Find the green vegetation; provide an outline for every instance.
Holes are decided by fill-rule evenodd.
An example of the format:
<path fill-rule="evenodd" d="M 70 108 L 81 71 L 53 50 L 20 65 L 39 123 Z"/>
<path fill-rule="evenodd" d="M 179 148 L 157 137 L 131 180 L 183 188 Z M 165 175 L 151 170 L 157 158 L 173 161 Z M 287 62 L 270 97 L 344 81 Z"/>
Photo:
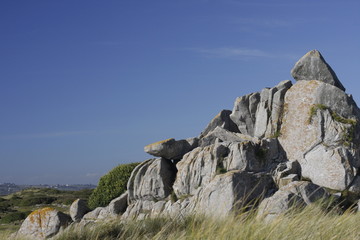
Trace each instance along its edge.
<path fill-rule="evenodd" d="M 269 137 L 272 138 L 278 138 L 282 135 L 280 131 L 281 130 L 277 130 L 274 134 Z"/>
<path fill-rule="evenodd" d="M 343 131 L 343 135 L 342 140 L 344 144 L 344 145 L 348 146 L 349 145 L 353 142 L 355 133 L 355 128 L 358 122 L 354 119 L 350 119 L 344 118 L 339 115 L 328 107 L 324 105 L 320 104 L 316 104 L 311 107 L 309 112 L 309 116 L 308 123 L 310 124 L 312 121 L 313 116 L 315 115 L 318 109 L 323 110 L 328 110 L 330 113 L 333 120 L 340 123 L 350 125 L 350 127 L 345 128 Z"/>
<path fill-rule="evenodd" d="M 121 164 L 114 168 L 108 173 L 100 178 L 97 188 L 93 192 L 90 197 L 88 203 L 89 207 L 93 209 L 97 207 L 101 207 L 105 206 L 113 199 L 119 196 L 126 191 L 127 187 L 127 183 L 133 169 L 140 163 L 131 163 L 129 164 Z"/>
<path fill-rule="evenodd" d="M 88 199 L 93 190 L 89 189 L 86 189 L 78 191 L 62 191 L 55 189 L 43 188 L 39 189 L 35 188 L 29 188 L 16 193 L 11 194 L 0 198 L 0 228 L 1 232 L 13 232 L 17 230 L 20 226 L 21 222 L 33 211 L 40 208 L 48 206 L 52 207 L 64 212 L 68 212 L 70 204 L 75 200 L 79 198 L 86 200 Z M 1 238 L 0 235 L 0 239 L 5 239 L 7 238 Z"/>
<path fill-rule="evenodd" d="M 325 211 L 319 204 L 314 204 L 302 210 L 296 209 L 291 210 L 280 216 L 276 220 L 266 223 L 262 218 L 256 218 L 256 211 L 245 213 L 235 216 L 230 216 L 225 218 L 195 217 L 190 217 L 170 219 L 166 218 L 147 219 L 139 221 L 121 222 L 117 220 L 100 224 L 95 227 L 91 226 L 76 229 L 71 227 L 55 237 L 55 240 L 102 240 L 125 239 L 133 240 L 138 239 L 168 239 L 172 240 L 193 239 L 220 239 L 253 240 L 264 239 L 273 240 L 285 239 L 289 240 L 308 239 L 314 240 L 333 239 L 342 239 L 351 240 L 360 239 L 360 232 L 358 229 L 358 223 L 360 220 L 360 214 L 356 213 L 346 212 L 342 215 L 335 211 Z"/>

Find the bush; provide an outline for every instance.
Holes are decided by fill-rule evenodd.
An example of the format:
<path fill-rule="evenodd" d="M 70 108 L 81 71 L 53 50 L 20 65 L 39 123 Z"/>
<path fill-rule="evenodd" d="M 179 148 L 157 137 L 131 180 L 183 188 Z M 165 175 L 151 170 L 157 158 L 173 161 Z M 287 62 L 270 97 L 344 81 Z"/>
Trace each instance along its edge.
<path fill-rule="evenodd" d="M 54 202 L 57 198 L 53 197 L 41 196 L 38 196 L 34 197 L 25 197 L 21 200 L 18 203 L 19 206 L 31 206 L 39 204 L 50 204 Z"/>
<path fill-rule="evenodd" d="M 127 190 L 127 183 L 133 169 L 140 163 L 132 163 L 128 164 L 121 164 L 114 168 L 108 173 L 100 178 L 98 185 L 94 190 L 90 196 L 88 202 L 89 207 L 92 209 L 105 206 L 113 199 L 119 196 Z"/>
<path fill-rule="evenodd" d="M 25 219 L 31 212 L 30 211 L 26 212 L 20 212 L 16 211 L 18 212 L 13 212 L 9 213 L 2 217 L 0 221 L 2 224 L 6 224 L 21 220 Z"/>

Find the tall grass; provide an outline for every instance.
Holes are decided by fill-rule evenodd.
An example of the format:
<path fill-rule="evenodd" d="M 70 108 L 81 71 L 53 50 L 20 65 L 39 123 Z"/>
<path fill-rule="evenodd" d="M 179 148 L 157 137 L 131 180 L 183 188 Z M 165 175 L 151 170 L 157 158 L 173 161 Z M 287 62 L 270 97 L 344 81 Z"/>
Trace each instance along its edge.
<path fill-rule="evenodd" d="M 333 211 L 326 212 L 318 205 L 315 204 L 300 211 L 296 210 L 291 211 L 279 217 L 271 222 L 267 223 L 261 219 L 255 217 L 256 213 L 246 213 L 236 216 L 230 216 L 225 218 L 219 219 L 207 217 L 188 217 L 182 220 L 160 218 L 154 219 L 148 219 L 140 221 L 132 221 L 121 224 L 119 220 L 81 229 L 69 229 L 57 237 L 56 240 L 83 240 L 92 239 L 96 240 L 129 239 L 172 239 L 176 240 L 183 239 L 232 239 L 247 240 L 284 239 L 288 240 L 295 239 L 319 239 L 323 240 L 336 239 L 360 239 L 360 214 L 348 212 L 340 215 Z"/>
<path fill-rule="evenodd" d="M 283 239 L 290 240 L 294 239 L 299 240 L 320 240 L 343 239 L 345 240 L 360 239 L 360 213 L 346 212 L 340 215 L 335 211 L 326 211 L 319 205 L 314 204 L 302 210 L 296 209 L 280 216 L 271 222 L 265 222 L 262 218 L 257 218 L 255 211 L 219 219 L 208 217 L 190 216 L 181 220 L 164 218 L 148 219 L 123 223 L 118 220 L 107 222 L 99 223 L 81 228 L 77 227 L 70 227 L 55 237 L 55 240 L 102 240 L 125 239 L 135 240 L 142 239 L 152 239 L 159 240 L 168 239 L 172 240 L 191 239 L 215 239 L 264 240 L 279 240 Z"/>

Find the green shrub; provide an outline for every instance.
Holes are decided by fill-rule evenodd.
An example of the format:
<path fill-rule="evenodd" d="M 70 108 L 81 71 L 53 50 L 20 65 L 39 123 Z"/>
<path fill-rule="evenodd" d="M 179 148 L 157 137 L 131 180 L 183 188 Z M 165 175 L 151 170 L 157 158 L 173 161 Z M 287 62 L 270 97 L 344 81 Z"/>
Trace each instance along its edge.
<path fill-rule="evenodd" d="M 2 224 L 6 224 L 21 220 L 25 219 L 31 212 L 32 211 L 25 212 L 21 212 L 15 211 L 17 212 L 11 212 L 7 214 L 0 219 L 0 221 Z"/>
<path fill-rule="evenodd" d="M 108 173 L 100 178 L 98 185 L 94 190 L 90 196 L 88 202 L 89 207 L 93 209 L 97 207 L 101 207 L 105 206 L 113 199 L 119 196 L 126 191 L 127 187 L 127 183 L 133 169 L 140 163 L 131 163 L 129 164 L 121 164 L 114 168 Z"/>
<path fill-rule="evenodd" d="M 56 197 L 38 196 L 36 197 L 25 197 L 18 202 L 18 206 L 31 206 L 39 204 L 50 204 L 54 202 L 57 198 Z"/>

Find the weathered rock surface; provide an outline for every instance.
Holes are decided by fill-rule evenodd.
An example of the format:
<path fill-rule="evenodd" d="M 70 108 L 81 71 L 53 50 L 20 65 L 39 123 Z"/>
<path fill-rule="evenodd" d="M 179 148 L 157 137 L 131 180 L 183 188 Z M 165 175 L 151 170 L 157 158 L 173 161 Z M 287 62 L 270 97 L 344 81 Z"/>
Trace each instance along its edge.
<path fill-rule="evenodd" d="M 260 138 L 267 137 L 265 138 L 277 137 L 280 127 L 284 101 L 283 100 L 286 92 L 292 85 L 290 80 L 280 82 L 277 86 L 270 88 L 266 88 L 259 92 L 243 96 L 236 99 L 232 113 L 230 117 L 237 125 L 239 130 L 241 133 Z"/>
<path fill-rule="evenodd" d="M 98 207 L 84 215 L 82 219 L 81 218 L 81 222 L 86 221 L 96 221 L 98 218 L 101 211 L 105 209 L 105 207 Z"/>
<path fill-rule="evenodd" d="M 20 228 L 18 232 L 19 235 L 29 237 L 36 239 L 43 239 L 48 238 L 53 236 L 59 232 L 61 228 L 65 228 L 71 221 L 71 217 L 63 213 L 52 208 L 46 208 L 40 209 L 33 212 L 25 219 Z"/>
<path fill-rule="evenodd" d="M 298 81 L 286 94 L 284 115 L 279 140 L 287 155 L 291 161 L 298 160 L 301 166 L 301 173 L 303 177 L 309 179 L 314 183 L 335 190 L 341 191 L 346 189 L 356 174 L 356 168 L 360 167 L 359 148 L 359 131 L 357 125 L 359 115 L 357 106 L 351 97 L 338 88 L 323 82 L 312 80 L 314 81 Z"/>
<path fill-rule="evenodd" d="M 125 212 L 128 205 L 127 203 L 128 197 L 128 193 L 126 192 L 121 195 L 121 196 L 114 199 L 110 202 L 108 206 L 104 207 L 99 213 L 97 217 L 97 219 L 102 219 L 115 218 L 119 216 L 121 214 Z"/>
<path fill-rule="evenodd" d="M 203 148 L 199 147 L 188 153 L 184 157 L 180 162 L 176 164 L 178 170 L 175 182 L 173 187 L 174 191 L 178 197 L 184 196 L 193 195 L 200 186 L 208 184 L 215 175 L 220 163 L 228 154 L 229 149 L 225 146 L 221 144 L 215 144 Z"/>
<path fill-rule="evenodd" d="M 335 86 L 339 88 L 345 92 L 345 89 L 330 66 L 328 65 L 323 57 L 320 52 L 316 50 L 312 50 L 302 57 L 295 65 L 291 71 L 291 75 L 293 76 L 295 80 L 316 80 L 324 82 Z"/>
<path fill-rule="evenodd" d="M 200 135 L 200 139 L 201 138 L 205 136 L 209 133 L 216 129 L 214 128 L 220 127 L 231 132 L 239 132 L 239 130 L 236 124 L 232 121 L 230 117 L 231 111 L 229 110 L 222 110 L 221 112 L 214 117 L 204 130 Z"/>
<path fill-rule="evenodd" d="M 157 157 L 161 157 L 167 159 L 172 159 L 177 160 L 181 159 L 184 154 L 190 151 L 197 146 L 196 144 L 197 142 L 192 138 L 188 140 L 182 140 L 176 141 L 175 139 L 171 138 L 172 139 L 168 139 L 154 143 L 148 145 L 144 147 L 144 151 L 152 155 Z"/>
<path fill-rule="evenodd" d="M 138 165 L 133 171 L 131 175 L 127 185 L 128 193 L 128 203 L 132 203 L 137 200 L 163 200 L 171 193 L 174 180 L 175 180 L 176 172 L 177 171 L 175 166 L 172 162 L 167 160 L 163 158 L 157 159 L 151 159 L 144 162 Z"/>
<path fill-rule="evenodd" d="M 201 214 L 210 215 L 218 217 L 225 216 L 237 210 L 250 206 L 249 204 L 266 196 L 270 191 L 274 191 L 275 187 L 272 179 L 269 175 L 259 174 L 236 170 L 238 171 L 231 171 L 224 174 L 217 175 L 211 182 L 202 189 L 200 189 L 194 199 L 195 204 L 194 211 Z"/>
<path fill-rule="evenodd" d="M 233 170 L 240 170 L 252 172 L 258 172 L 269 171 L 277 166 L 279 162 L 284 161 L 285 156 L 278 143 L 277 139 L 263 139 L 255 142 L 249 141 L 244 142 L 220 143 L 214 144 L 203 148 L 199 147 L 188 153 L 184 157 L 177 165 L 178 171 L 175 182 L 173 187 L 176 194 L 181 197 L 183 196 L 194 195 L 198 188 L 205 186 L 218 174 Z"/>
<path fill-rule="evenodd" d="M 281 188 L 272 196 L 263 200 L 259 206 L 258 211 L 258 216 L 264 217 L 268 221 L 273 219 L 283 213 L 284 213 L 292 207 L 303 207 L 312 203 L 320 199 L 327 199 L 330 195 L 326 190 L 319 186 L 309 182 L 301 181 L 295 181 Z"/>
<path fill-rule="evenodd" d="M 85 201 L 81 199 L 76 199 L 71 205 L 69 210 L 70 214 L 71 217 L 74 222 L 79 222 L 85 214 L 89 212 L 90 210 L 87 205 L 86 201 Z"/>
<path fill-rule="evenodd" d="M 203 147 L 208 146 L 212 144 L 223 142 L 240 142 L 252 140 L 256 141 L 258 139 L 243 134 L 231 132 L 221 127 L 217 127 L 212 131 L 210 132 L 199 140 L 199 147 Z"/>

